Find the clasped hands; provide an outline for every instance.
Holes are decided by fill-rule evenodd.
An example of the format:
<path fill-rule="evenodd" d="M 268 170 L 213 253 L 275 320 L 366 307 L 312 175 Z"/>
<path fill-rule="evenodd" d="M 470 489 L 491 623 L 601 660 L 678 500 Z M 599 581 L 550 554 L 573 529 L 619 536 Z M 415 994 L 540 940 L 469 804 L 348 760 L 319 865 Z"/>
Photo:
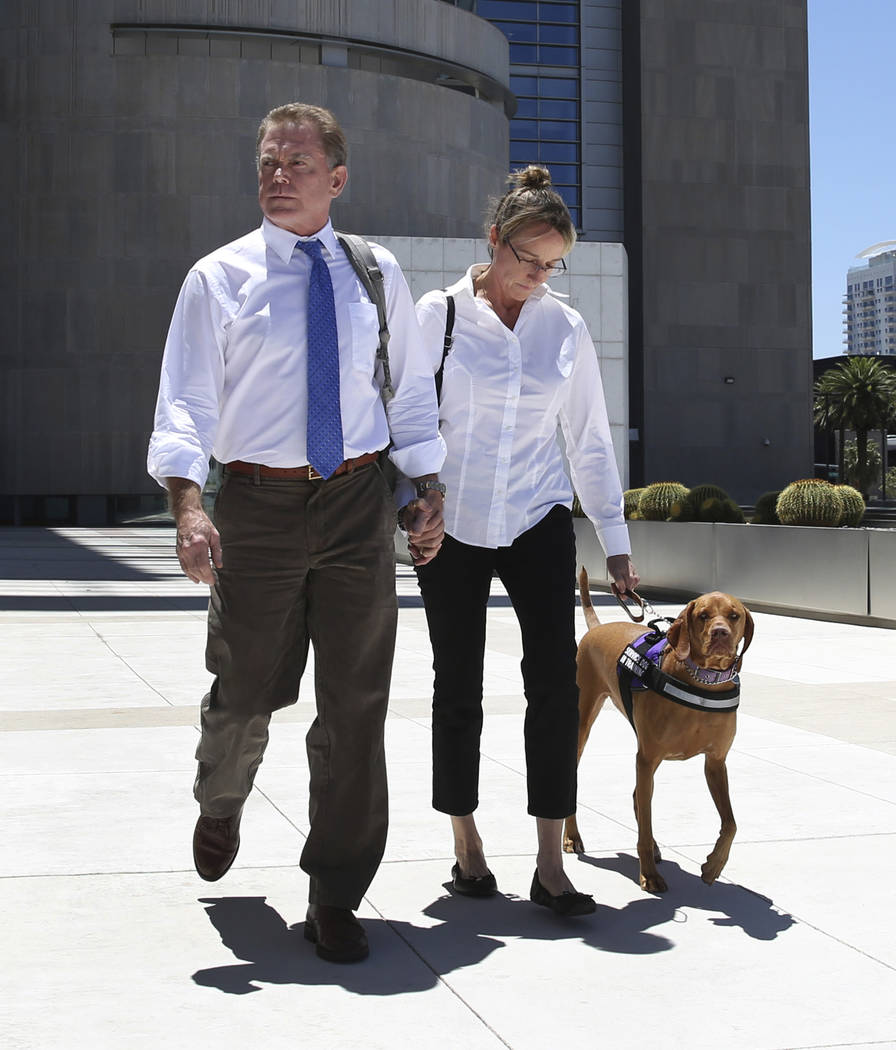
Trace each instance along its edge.
<path fill-rule="evenodd" d="M 444 498 L 441 493 L 435 490 L 428 490 L 424 494 L 413 499 L 402 508 L 402 521 L 408 537 L 408 550 L 414 565 L 424 565 L 431 561 L 440 550 L 444 537 L 444 520 L 443 516 Z"/>

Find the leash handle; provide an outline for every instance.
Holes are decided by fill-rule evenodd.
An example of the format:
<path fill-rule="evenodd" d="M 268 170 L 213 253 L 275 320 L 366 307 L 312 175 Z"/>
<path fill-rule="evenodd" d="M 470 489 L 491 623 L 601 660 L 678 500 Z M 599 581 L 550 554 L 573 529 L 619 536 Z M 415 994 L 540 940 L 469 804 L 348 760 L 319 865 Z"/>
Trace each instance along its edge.
<path fill-rule="evenodd" d="M 643 623 L 645 618 L 645 601 L 634 591 L 626 591 L 621 593 L 614 582 L 612 588 L 615 597 L 625 612 L 634 623 Z M 625 598 L 629 598 L 638 605 L 638 614 L 633 613 L 631 608 L 626 602 Z"/>

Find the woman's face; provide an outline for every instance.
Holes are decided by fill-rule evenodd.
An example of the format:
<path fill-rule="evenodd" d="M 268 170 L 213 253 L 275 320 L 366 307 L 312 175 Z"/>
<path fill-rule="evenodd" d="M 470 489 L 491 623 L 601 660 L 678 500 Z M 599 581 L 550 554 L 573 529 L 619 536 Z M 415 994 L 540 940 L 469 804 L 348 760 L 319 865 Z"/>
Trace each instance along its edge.
<path fill-rule="evenodd" d="M 561 234 L 547 224 L 534 224 L 524 227 L 503 243 L 498 239 L 497 228 L 492 226 L 489 235 L 489 241 L 493 249 L 493 256 L 489 274 L 505 299 L 522 302 L 553 273 L 553 264 L 557 264 L 565 252 L 565 242 Z"/>

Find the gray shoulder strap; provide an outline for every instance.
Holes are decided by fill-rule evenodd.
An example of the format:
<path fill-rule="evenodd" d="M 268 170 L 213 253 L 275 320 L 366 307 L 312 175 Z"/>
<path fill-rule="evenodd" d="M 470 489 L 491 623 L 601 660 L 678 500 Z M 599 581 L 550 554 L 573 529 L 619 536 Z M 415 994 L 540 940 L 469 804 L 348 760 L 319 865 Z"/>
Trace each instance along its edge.
<path fill-rule="evenodd" d="M 385 405 L 394 397 L 394 389 L 391 382 L 388 351 L 389 333 L 386 312 L 384 278 L 372 250 L 364 238 L 352 234 L 337 232 L 336 236 L 372 301 L 376 305 L 379 323 L 379 345 L 377 351 L 377 358 L 382 370 L 381 394 Z"/>

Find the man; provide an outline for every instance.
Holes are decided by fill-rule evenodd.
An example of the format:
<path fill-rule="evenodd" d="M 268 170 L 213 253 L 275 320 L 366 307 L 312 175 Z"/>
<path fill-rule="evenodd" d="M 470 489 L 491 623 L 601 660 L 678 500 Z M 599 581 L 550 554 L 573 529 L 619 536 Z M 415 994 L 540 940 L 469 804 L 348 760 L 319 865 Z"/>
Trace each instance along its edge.
<path fill-rule="evenodd" d="M 310 831 L 299 863 L 311 878 L 305 933 L 323 959 L 355 962 L 368 954 L 366 934 L 354 914 L 376 871 L 384 849 L 388 816 L 383 734 L 397 617 L 394 583 L 394 504 L 377 459 L 391 441 L 390 459 L 417 485 L 418 496 L 402 509 L 413 555 L 422 564 L 434 557 L 441 543 L 443 489 L 436 476 L 444 458 L 432 373 L 421 356 L 413 300 L 395 259 L 380 246 L 372 246 L 385 281 L 393 398 L 385 409 L 375 371 L 378 316 L 333 232 L 328 211 L 347 183 L 345 136 L 328 110 L 296 103 L 273 109 L 258 128 L 257 153 L 261 228 L 205 257 L 192 268 L 182 287 L 167 339 L 147 469 L 168 491 L 176 524 L 178 561 L 189 579 L 211 585 L 206 662 L 215 679 L 203 703 L 195 794 L 201 810 L 192 842 L 197 873 L 212 882 L 226 873 L 238 852 L 240 815 L 266 747 L 271 712 L 295 702 L 310 643 L 314 648 L 317 715 L 306 738 L 311 779 Z M 212 525 L 200 502 L 210 454 L 226 465 Z"/>

